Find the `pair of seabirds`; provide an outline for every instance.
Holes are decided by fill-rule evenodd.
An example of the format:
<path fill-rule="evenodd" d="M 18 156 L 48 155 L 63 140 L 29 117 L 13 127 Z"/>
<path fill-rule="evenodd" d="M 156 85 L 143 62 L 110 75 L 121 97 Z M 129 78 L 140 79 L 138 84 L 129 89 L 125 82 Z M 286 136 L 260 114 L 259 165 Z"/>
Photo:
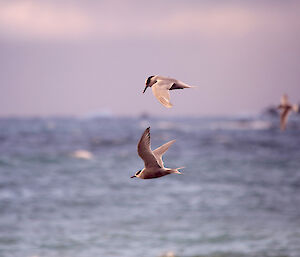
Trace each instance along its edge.
<path fill-rule="evenodd" d="M 150 126 L 144 132 L 138 144 L 137 148 L 138 154 L 144 162 L 145 167 L 141 170 L 137 171 L 131 178 L 137 177 L 143 179 L 149 179 L 158 178 L 172 173 L 181 174 L 179 170 L 183 168 L 183 167 L 173 169 L 164 167 L 164 164 L 162 158 L 163 155 L 168 149 L 176 140 L 172 140 L 164 144 L 156 149 L 152 151 L 151 149 L 150 136 Z M 154 95 L 162 105 L 163 105 L 167 108 L 171 108 L 170 97 L 169 91 L 177 89 L 191 88 L 194 86 L 190 86 L 180 81 L 175 79 L 158 76 L 151 76 L 145 81 L 146 86 L 143 92 L 144 94 L 148 87 L 151 87 Z"/>
<path fill-rule="evenodd" d="M 162 156 L 175 141 L 175 140 L 170 141 L 159 147 L 153 151 L 151 150 L 150 137 L 150 126 L 144 132 L 138 144 L 137 148 L 139 156 L 144 160 L 145 168 L 135 173 L 131 178 L 137 177 L 143 179 L 147 179 L 158 178 L 170 174 L 175 173 L 180 174 L 182 173 L 178 170 L 184 167 L 174 169 L 166 168 L 162 160 Z M 154 95 L 162 105 L 163 105 L 167 108 L 171 108 L 170 97 L 169 91 L 177 89 L 192 88 L 193 86 L 188 85 L 178 80 L 172 78 L 168 78 L 156 75 L 156 76 L 149 76 L 145 83 L 146 85 L 143 92 L 144 94 L 148 87 L 151 87 Z M 291 105 L 286 94 L 284 94 L 281 99 L 281 103 L 278 107 L 279 110 L 281 110 L 280 117 L 280 128 L 282 131 L 285 130 L 287 121 L 288 114 L 292 111 L 299 112 L 299 105 Z"/>

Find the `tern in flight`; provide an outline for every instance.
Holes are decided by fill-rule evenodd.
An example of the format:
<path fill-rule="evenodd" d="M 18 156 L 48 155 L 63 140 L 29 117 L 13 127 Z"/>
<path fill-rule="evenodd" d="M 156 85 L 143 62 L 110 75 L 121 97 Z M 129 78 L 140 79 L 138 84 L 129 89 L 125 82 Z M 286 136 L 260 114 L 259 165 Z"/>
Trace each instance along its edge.
<path fill-rule="evenodd" d="M 279 110 L 281 110 L 280 115 L 280 127 L 281 131 L 284 131 L 286 129 L 287 119 L 289 114 L 292 110 L 296 112 L 300 111 L 299 110 L 299 105 L 291 105 L 286 94 L 284 94 L 281 98 L 280 104 L 278 107 Z"/>
<path fill-rule="evenodd" d="M 186 84 L 178 80 L 157 75 L 153 76 L 149 76 L 145 82 L 146 85 L 143 92 L 144 94 L 148 87 L 151 87 L 154 95 L 158 100 L 161 104 L 168 108 L 172 108 L 172 104 L 170 102 L 170 97 L 169 90 L 182 89 L 195 87 Z"/>
<path fill-rule="evenodd" d="M 175 140 L 170 141 L 164 144 L 153 151 L 151 150 L 150 137 L 150 126 L 144 132 L 139 142 L 137 148 L 138 154 L 143 160 L 146 167 L 141 170 L 137 171 L 131 178 L 137 177 L 143 179 L 149 179 L 158 178 L 172 173 L 183 174 L 178 170 L 184 167 L 173 169 L 164 167 L 164 164 L 162 160 L 162 156 L 175 141 Z"/>

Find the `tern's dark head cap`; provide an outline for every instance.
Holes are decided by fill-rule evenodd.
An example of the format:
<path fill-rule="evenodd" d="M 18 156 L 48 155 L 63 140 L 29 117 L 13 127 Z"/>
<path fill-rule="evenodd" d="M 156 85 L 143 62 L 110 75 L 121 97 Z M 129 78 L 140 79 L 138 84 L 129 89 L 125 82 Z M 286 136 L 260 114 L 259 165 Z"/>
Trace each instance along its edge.
<path fill-rule="evenodd" d="M 145 84 L 148 85 L 149 85 L 150 82 L 152 77 L 153 77 L 155 76 L 151 76 L 149 77 L 148 77 Z"/>

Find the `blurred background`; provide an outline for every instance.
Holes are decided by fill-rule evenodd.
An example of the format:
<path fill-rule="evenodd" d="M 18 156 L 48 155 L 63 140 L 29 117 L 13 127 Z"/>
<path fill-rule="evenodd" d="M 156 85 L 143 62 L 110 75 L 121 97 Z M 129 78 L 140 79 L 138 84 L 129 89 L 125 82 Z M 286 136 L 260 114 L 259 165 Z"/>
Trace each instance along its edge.
<path fill-rule="evenodd" d="M 122 1 L 14 0 L 0 0 L 0 255 L 4 257 L 46 257 L 137 256 L 154 257 L 164 256 L 193 257 L 298 257 L 300 249 L 300 115 L 291 112 L 285 133 L 279 131 L 279 115 L 276 108 L 282 94 L 287 93 L 292 104 L 300 103 L 300 1 L 253 1 L 247 0 L 211 1 L 148 1 L 126 0 Z M 144 165 L 136 152 L 136 145 L 145 128 L 151 124 L 153 149 L 171 139 L 178 139 L 165 156 L 166 167 L 186 167 L 182 176 L 174 175 L 147 181 L 129 178 Z M 149 91 L 142 95 L 146 78 L 156 74 L 173 77 L 199 88 L 171 91 L 172 109 L 165 109 Z"/>
<path fill-rule="evenodd" d="M 1 78 L 0 115 L 83 115 L 96 112 L 107 111 L 117 115 L 134 115 L 146 112 L 157 115 L 208 115 L 257 113 L 264 107 L 279 101 L 280 96 L 285 92 L 290 95 L 291 101 L 299 101 L 300 61 L 300 3 L 296 1 L 191 1 L 153 1 L 149 2 L 129 0 L 121 1 L 69 1 L 65 0 L 49 1 L 9 1 L 1 0 L 0 5 L 0 49 L 1 53 L 0 66 Z M 176 105 L 176 109 L 165 110 L 154 100 L 150 90 L 146 95 L 142 95 L 145 80 L 148 76 L 157 74 L 173 77 L 200 88 L 183 92 L 172 92 L 172 100 Z"/>

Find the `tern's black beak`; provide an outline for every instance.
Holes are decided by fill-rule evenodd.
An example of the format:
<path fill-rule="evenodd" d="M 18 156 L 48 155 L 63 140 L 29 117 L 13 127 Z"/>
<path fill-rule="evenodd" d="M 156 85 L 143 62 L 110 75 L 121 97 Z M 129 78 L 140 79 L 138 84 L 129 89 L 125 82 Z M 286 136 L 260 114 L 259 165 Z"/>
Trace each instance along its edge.
<path fill-rule="evenodd" d="M 135 176 L 131 176 L 130 178 L 135 178 L 137 176 L 133 175 Z"/>
<path fill-rule="evenodd" d="M 144 94 L 145 92 L 148 87 L 148 85 L 146 85 L 143 91 Z"/>

